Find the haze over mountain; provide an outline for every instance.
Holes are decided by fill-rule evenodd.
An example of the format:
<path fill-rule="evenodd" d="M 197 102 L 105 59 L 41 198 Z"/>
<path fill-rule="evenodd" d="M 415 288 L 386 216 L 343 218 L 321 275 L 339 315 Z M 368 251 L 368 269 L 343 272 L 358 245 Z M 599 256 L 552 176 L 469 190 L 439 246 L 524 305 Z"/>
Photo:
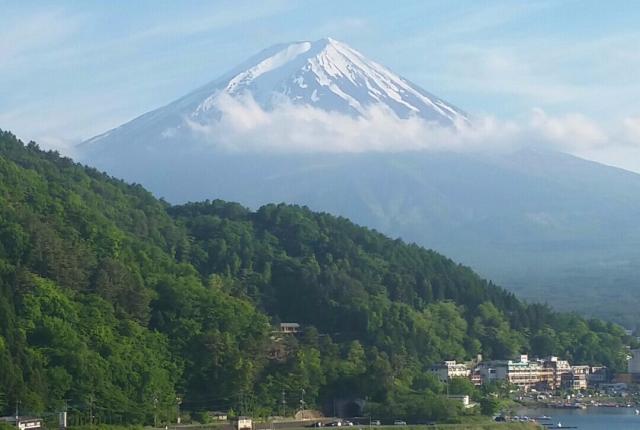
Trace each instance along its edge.
<path fill-rule="evenodd" d="M 314 42 L 297 42 L 268 48 L 221 77 L 178 100 L 90 140 L 79 146 L 80 159 L 116 176 L 140 183 L 173 202 L 218 198 L 234 200 L 253 207 L 270 202 L 298 203 L 344 216 L 381 231 L 439 250 L 529 297 L 549 302 L 554 305 L 616 319 L 629 325 L 636 323 L 635 308 L 640 303 L 632 291 L 639 280 L 633 269 L 640 261 L 640 233 L 635 226 L 640 212 L 640 176 L 550 150 L 530 147 L 524 141 L 499 151 L 460 147 L 459 136 L 475 124 L 466 113 L 333 39 L 324 39 Z"/>

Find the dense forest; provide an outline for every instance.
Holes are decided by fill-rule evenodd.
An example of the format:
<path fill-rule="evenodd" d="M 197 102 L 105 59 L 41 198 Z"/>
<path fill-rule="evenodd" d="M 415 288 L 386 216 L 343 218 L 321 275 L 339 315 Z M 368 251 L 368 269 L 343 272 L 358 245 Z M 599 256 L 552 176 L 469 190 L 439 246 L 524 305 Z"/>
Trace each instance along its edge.
<path fill-rule="evenodd" d="M 439 418 L 455 413 L 441 394 L 444 388 L 425 370 L 442 359 L 506 358 L 523 351 L 539 356 L 554 354 L 578 363 L 604 364 L 616 370 L 625 365 L 624 345 L 630 341 L 618 325 L 555 312 L 545 305 L 522 303 L 512 294 L 437 253 L 361 228 L 344 219 L 285 204 L 265 206 L 254 212 L 234 203 L 212 201 L 172 207 L 137 185 L 128 184 L 32 144 L 24 144 L 5 131 L 0 138 L 0 413 L 10 413 L 18 402 L 23 411 L 37 413 L 58 411 L 66 405 L 73 415 L 92 414 L 102 421 L 140 423 L 174 419 L 179 408 L 195 415 L 211 409 L 263 415 L 290 412 L 301 406 L 325 408 L 335 399 L 364 398 L 381 414 L 393 408 L 395 414 Z M 279 322 L 299 322 L 304 332 L 295 336 L 275 333 Z"/>

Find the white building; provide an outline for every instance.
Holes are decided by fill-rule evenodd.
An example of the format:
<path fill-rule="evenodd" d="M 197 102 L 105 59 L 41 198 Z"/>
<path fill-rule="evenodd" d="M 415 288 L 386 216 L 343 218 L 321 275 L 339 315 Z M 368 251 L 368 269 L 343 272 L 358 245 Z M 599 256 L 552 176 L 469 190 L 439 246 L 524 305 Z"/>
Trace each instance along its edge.
<path fill-rule="evenodd" d="M 431 368 L 430 371 L 436 375 L 440 381 L 445 383 L 454 378 L 469 378 L 471 372 L 467 366 L 463 363 L 458 363 L 454 360 L 449 360 L 442 363 Z"/>
<path fill-rule="evenodd" d="M 499 360 L 482 363 L 478 368 L 482 382 L 485 384 L 495 380 L 505 380 L 512 384 L 517 386 L 522 389 L 527 390 L 541 383 L 548 382 L 552 377 L 552 371 L 545 367 L 539 360 L 530 361 L 527 355 L 521 355 L 518 360 Z"/>
<path fill-rule="evenodd" d="M 507 378 L 511 384 L 513 384 L 525 390 L 527 390 L 539 383 L 545 380 L 546 372 L 542 364 L 538 361 L 530 361 L 527 355 L 521 355 L 518 361 L 510 360 L 507 363 Z"/>
<path fill-rule="evenodd" d="M 241 417 L 243 416 L 239 417 L 235 420 L 235 430 L 252 430 L 253 426 L 252 421 L 252 419 L 248 417 Z"/>

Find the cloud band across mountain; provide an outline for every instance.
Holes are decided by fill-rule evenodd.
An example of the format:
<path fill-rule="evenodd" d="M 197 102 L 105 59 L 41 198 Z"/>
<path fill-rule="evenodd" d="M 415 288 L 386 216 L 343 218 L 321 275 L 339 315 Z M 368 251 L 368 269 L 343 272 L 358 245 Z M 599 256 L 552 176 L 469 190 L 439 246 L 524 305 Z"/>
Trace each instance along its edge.
<path fill-rule="evenodd" d="M 358 116 L 324 110 L 308 105 L 297 105 L 284 98 L 267 111 L 248 92 L 234 97 L 221 93 L 214 102 L 216 111 L 221 115 L 204 122 L 188 118 L 184 118 L 188 132 L 195 134 L 193 140 L 212 148 L 232 151 L 333 152 L 401 151 L 426 149 L 445 150 L 461 150 L 465 148 L 484 146 L 489 140 L 497 148 L 511 140 L 517 129 L 514 124 L 497 122 L 489 117 L 470 124 L 466 121 L 459 121 L 452 127 L 425 120 L 417 116 L 401 118 L 383 104 L 368 105 Z M 174 136 L 177 130 L 167 130 L 165 135 Z"/>
<path fill-rule="evenodd" d="M 400 118 L 383 104 L 370 105 L 357 116 L 323 110 L 309 105 L 297 105 L 284 98 L 266 110 L 246 91 L 233 97 L 221 92 L 211 104 L 218 114 L 206 121 L 185 117 L 183 131 L 191 134 L 186 140 L 197 142 L 205 148 L 235 152 L 272 152 L 299 153 L 328 152 L 332 153 L 391 152 L 423 150 L 476 152 L 512 150 L 531 145 L 573 153 L 596 149 L 613 144 L 628 145 L 634 143 L 636 121 L 629 119 L 626 123 L 627 133 L 611 134 L 589 118 L 576 114 L 553 116 L 537 108 L 532 110 L 529 116 L 518 121 L 502 121 L 491 116 L 479 116 L 470 121 L 462 120 L 447 126 L 415 116 Z M 163 133 L 167 137 L 175 138 L 180 129 L 168 129 Z"/>

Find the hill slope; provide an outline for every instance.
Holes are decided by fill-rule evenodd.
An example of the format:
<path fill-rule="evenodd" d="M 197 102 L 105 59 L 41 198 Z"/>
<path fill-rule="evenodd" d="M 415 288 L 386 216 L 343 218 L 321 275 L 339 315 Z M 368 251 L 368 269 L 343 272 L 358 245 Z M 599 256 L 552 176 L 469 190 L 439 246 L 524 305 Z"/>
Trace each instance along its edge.
<path fill-rule="evenodd" d="M 171 419 L 175 413 L 177 393 L 183 400 L 182 408 L 197 413 L 203 410 L 236 408 L 241 413 L 266 414 L 279 410 L 282 390 L 289 392 L 288 405 L 295 407 L 299 390 L 305 389 L 307 404 L 320 406 L 334 397 L 365 396 L 382 405 L 410 405 L 405 396 L 415 392 L 437 404 L 442 388 L 425 378 L 425 371 L 433 362 L 446 358 L 466 359 L 481 351 L 488 357 L 505 357 L 520 351 L 542 354 L 556 353 L 578 362 L 603 363 L 614 368 L 624 366 L 624 332 L 617 326 L 552 312 L 546 306 L 521 304 L 515 297 L 441 255 L 388 238 L 343 219 L 293 206 L 269 204 L 254 213 L 237 204 L 216 201 L 173 207 L 155 199 L 141 187 L 118 181 L 50 152 L 41 152 L 33 142 L 25 146 L 9 133 L 1 133 L 0 144 L 0 368 L 0 412 L 6 412 L 19 400 L 25 412 L 56 411 L 68 398 L 76 420 L 93 410 L 100 420 L 143 422 Z M 296 321 L 306 329 L 301 337 L 272 338 L 270 323 Z M 417 409 L 423 418 L 453 416 L 456 408 Z"/>

